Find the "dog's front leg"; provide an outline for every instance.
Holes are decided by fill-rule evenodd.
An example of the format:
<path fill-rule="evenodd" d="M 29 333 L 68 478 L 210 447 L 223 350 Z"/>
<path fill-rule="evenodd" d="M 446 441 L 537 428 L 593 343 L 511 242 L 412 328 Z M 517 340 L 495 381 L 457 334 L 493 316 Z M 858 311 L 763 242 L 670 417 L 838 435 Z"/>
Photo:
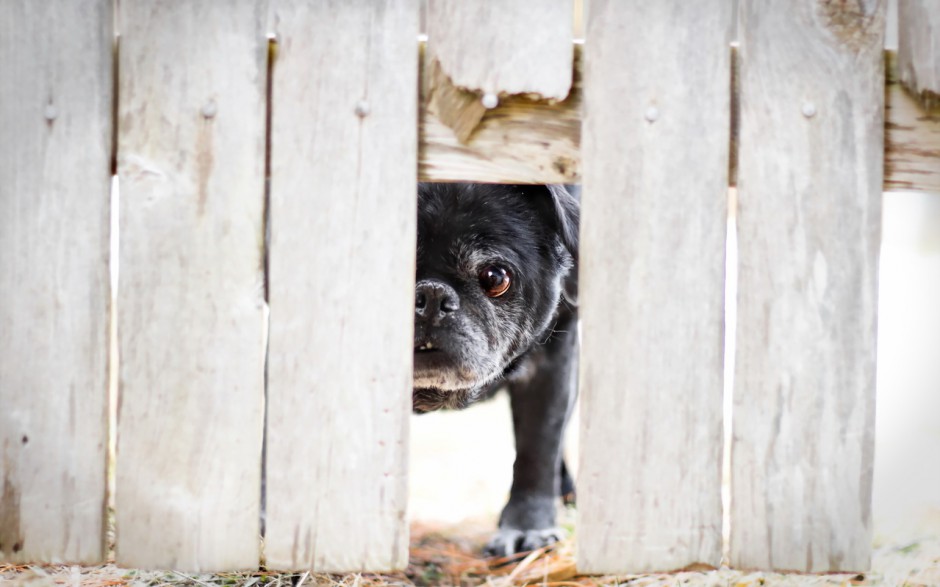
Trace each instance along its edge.
<path fill-rule="evenodd" d="M 508 556 L 517 552 L 532 550 L 560 540 L 564 534 L 555 524 L 557 502 L 561 492 L 561 473 L 563 438 L 566 423 L 575 399 L 576 347 L 575 319 L 568 324 L 559 324 L 556 328 L 565 330 L 556 332 L 548 343 L 535 351 L 541 356 L 534 357 L 535 371 L 531 376 L 519 381 L 511 381 L 509 386 L 515 437 L 516 453 L 510 498 L 501 515 L 498 532 L 486 546 L 486 553 L 495 556 Z"/>

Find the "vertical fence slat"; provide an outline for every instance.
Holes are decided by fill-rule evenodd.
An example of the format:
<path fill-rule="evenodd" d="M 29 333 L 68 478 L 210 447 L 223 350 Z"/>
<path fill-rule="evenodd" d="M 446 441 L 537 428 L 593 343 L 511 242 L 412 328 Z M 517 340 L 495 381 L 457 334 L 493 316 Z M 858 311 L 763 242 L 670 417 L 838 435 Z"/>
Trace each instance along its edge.
<path fill-rule="evenodd" d="M 585 52 L 585 114 L 582 143 L 584 157 L 580 278 L 583 346 L 581 356 L 581 452 L 579 478 L 578 567 L 585 572 L 636 572 L 677 569 L 694 563 L 719 564 L 721 553 L 722 344 L 729 121 L 731 4 L 722 0 L 703 2 L 593 2 L 589 3 Z"/>
<path fill-rule="evenodd" d="M 263 222 L 266 56 L 265 11 L 251 1 L 154 3 L 143 0 L 126 0 L 121 3 L 119 170 L 121 190 L 121 278 L 118 305 L 121 361 L 116 490 L 118 563 L 134 567 L 168 567 L 191 571 L 257 568 L 259 557 L 259 523 L 263 393 Z"/>
<path fill-rule="evenodd" d="M 926 107 L 940 109 L 940 3 L 935 0 L 900 0 L 898 8 L 898 69 L 901 82 L 915 94 Z"/>
<path fill-rule="evenodd" d="M 489 101 L 501 95 L 532 94 L 546 99 L 563 100 L 571 90 L 573 66 L 573 9 L 572 0 L 536 0 L 522 4 L 511 0 L 494 0 L 487 2 L 465 2 L 458 0 L 432 0 L 429 5 L 428 40 L 429 65 L 426 83 L 429 108 L 434 116 L 450 128 L 460 143 L 466 143 L 488 108 L 496 104 L 484 105 L 481 97 L 486 95 Z"/>
<path fill-rule="evenodd" d="M 429 6 L 428 49 L 454 85 L 474 91 L 497 94 L 535 93 L 547 99 L 562 100 L 568 95 L 572 83 L 573 37 L 573 0 L 537 0 L 521 3 L 511 0 L 492 0 L 488 2 L 468 2 L 460 0 L 431 0 Z"/>
<path fill-rule="evenodd" d="M 273 17 L 279 48 L 273 75 L 270 285 L 271 314 L 268 389 L 267 504 L 266 560 L 270 568 L 345 571 L 403 568 L 407 562 L 406 487 L 406 432 L 410 410 L 416 216 L 417 78 L 418 3 L 362 0 L 312 3 L 286 0 L 275 4 Z"/>
<path fill-rule="evenodd" d="M 827 5 L 804 0 L 797 2 L 742 3 L 740 66 L 739 256 L 740 262 L 732 474 L 731 564 L 740 567 L 802 571 L 864 571 L 869 565 L 871 530 L 870 511 L 874 416 L 876 303 L 883 146 L 883 65 L 884 2 Z"/>
<path fill-rule="evenodd" d="M 95 562 L 103 559 L 107 429 L 108 236 L 112 111 L 112 17 L 110 1 L 38 3 L 18 0 L 4 3 L 0 29 L 0 195 L 0 455 L 0 561 Z"/>

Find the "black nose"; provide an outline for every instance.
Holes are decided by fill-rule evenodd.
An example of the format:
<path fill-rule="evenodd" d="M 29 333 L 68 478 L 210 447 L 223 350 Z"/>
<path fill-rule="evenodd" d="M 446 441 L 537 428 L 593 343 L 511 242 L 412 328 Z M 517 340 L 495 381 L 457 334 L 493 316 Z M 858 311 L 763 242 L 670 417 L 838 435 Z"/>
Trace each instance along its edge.
<path fill-rule="evenodd" d="M 427 318 L 442 318 L 457 311 L 460 306 L 459 297 L 453 288 L 439 281 L 425 280 L 416 284 L 415 305 L 416 316 Z"/>

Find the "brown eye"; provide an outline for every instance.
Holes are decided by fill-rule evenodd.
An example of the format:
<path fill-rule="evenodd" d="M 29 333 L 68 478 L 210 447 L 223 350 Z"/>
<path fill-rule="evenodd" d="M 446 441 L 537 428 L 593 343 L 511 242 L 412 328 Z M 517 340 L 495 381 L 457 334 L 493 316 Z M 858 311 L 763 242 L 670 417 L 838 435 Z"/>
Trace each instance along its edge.
<path fill-rule="evenodd" d="M 509 289 L 511 282 L 511 273 L 506 269 L 502 267 L 493 265 L 494 266 L 488 266 L 482 269 L 479 274 L 479 280 L 480 284 L 487 296 L 494 298 L 502 296 Z"/>

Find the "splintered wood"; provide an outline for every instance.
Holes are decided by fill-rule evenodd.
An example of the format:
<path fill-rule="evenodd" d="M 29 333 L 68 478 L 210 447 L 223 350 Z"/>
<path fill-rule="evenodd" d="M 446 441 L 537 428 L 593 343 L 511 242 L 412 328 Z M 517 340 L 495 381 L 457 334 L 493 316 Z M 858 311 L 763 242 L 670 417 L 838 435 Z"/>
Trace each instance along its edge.
<path fill-rule="evenodd" d="M 344 571 L 403 569 L 407 563 L 406 478 L 407 428 L 411 405 L 412 344 L 416 224 L 417 108 L 417 1 L 354 0 L 328 3 L 284 0 L 273 4 L 273 24 L 280 48 L 274 68 L 271 141 L 270 356 L 268 375 L 267 515 L 266 558 L 269 568 Z"/>
<path fill-rule="evenodd" d="M 584 78 L 583 183 L 579 306 L 582 312 L 581 391 L 581 453 L 578 483 L 578 569 L 590 573 L 636 573 L 675 570 L 694 564 L 718 565 L 721 558 L 722 345 L 730 96 L 730 63 L 731 3 L 724 1 L 601 2 L 589 2 Z"/>
<path fill-rule="evenodd" d="M 572 0 L 535 0 L 523 3 L 512 0 L 493 0 L 486 2 L 467 2 L 460 0 L 431 0 L 428 7 L 429 106 L 461 143 L 467 142 L 486 110 L 495 106 L 501 96 L 524 94 L 549 101 L 560 101 L 567 97 L 571 86 L 573 53 L 572 43 L 574 10 Z M 483 95 L 491 102 L 484 105 Z"/>
<path fill-rule="evenodd" d="M 252 1 L 154 3 L 143 0 L 121 1 L 119 172 L 121 187 L 119 326 L 121 367 L 116 478 L 117 562 L 123 566 L 201 571 L 258 568 L 259 536 L 263 402 L 263 221 L 266 57 L 265 12 Z"/>
<path fill-rule="evenodd" d="M 422 83 L 422 98 L 419 155 L 419 180 L 424 181 L 472 181 L 506 183 L 579 183 L 582 174 L 581 134 L 582 105 L 581 65 L 576 44 L 573 86 L 567 98 L 558 104 L 516 96 L 501 100 L 499 106 L 484 113 L 468 141 L 462 143 L 428 102 L 428 83 Z M 887 86 L 885 122 L 886 132 L 884 190 L 899 189 L 940 192 L 940 166 L 936 162 L 940 154 L 940 115 L 925 115 L 923 107 L 894 80 Z M 896 61 L 896 52 L 887 51 L 885 55 L 889 62 Z M 738 137 L 732 135 L 732 145 Z M 428 65 L 424 63 L 426 77 Z"/>
<path fill-rule="evenodd" d="M 803 0 L 790 3 L 742 3 L 740 33 L 740 151 L 738 195 L 739 280 L 732 458 L 730 563 L 736 567 L 811 572 L 868 570 L 871 550 L 871 498 L 875 395 L 876 302 L 881 214 L 884 86 L 883 65 L 884 3 L 873 1 L 843 4 Z"/>
<path fill-rule="evenodd" d="M 94 563 L 103 560 L 106 486 L 108 306 L 108 233 L 112 114 L 112 4 L 110 0 L 79 2 L 4 1 L 0 30 L 0 190 L 0 474 L 0 561 L 21 562 L 41 561 Z"/>
<path fill-rule="evenodd" d="M 502 99 L 498 107 L 486 112 L 475 128 L 472 139 L 464 144 L 428 103 L 429 83 L 424 79 L 421 88 L 419 178 L 423 181 L 470 181 L 504 183 L 578 183 L 580 179 L 580 150 L 582 89 L 581 85 L 580 46 L 575 46 L 575 61 L 572 88 L 564 101 L 554 104 L 519 96 Z"/>

